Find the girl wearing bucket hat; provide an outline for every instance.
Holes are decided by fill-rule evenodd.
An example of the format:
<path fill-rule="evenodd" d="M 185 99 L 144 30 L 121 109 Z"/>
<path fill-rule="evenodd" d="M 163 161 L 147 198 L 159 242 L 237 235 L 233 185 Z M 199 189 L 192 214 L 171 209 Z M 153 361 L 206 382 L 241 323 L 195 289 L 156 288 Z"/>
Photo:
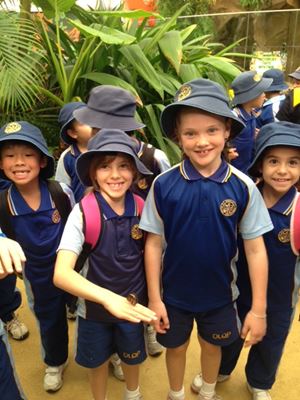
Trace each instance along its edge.
<path fill-rule="evenodd" d="M 56 249 L 60 240 L 66 217 L 62 212 L 58 202 L 65 206 L 65 215 L 70 210 L 73 197 L 69 188 L 49 180 L 54 174 L 54 160 L 48 150 L 46 142 L 40 130 L 35 126 L 25 121 L 16 121 L 4 125 L 0 130 L 0 176 L 10 180 L 11 184 L 2 202 L 1 213 L 6 213 L 6 222 L 2 228 L 5 233 L 8 229 L 8 236 L 17 240 L 24 250 L 27 259 L 23 274 L 28 302 L 38 322 L 41 342 L 43 351 L 43 360 L 46 365 L 44 380 L 44 390 L 52 392 L 59 390 L 63 384 L 62 375 L 67 364 L 68 352 L 68 332 L 66 314 L 65 293 L 53 286 L 53 274 L 56 255 Z"/>
<path fill-rule="evenodd" d="M 292 251 L 290 239 L 290 222 L 294 201 L 298 195 L 296 186 L 300 177 L 300 125 L 284 122 L 277 122 L 263 126 L 257 139 L 254 159 L 250 167 L 250 174 L 261 179 L 259 186 L 274 226 L 273 230 L 264 234 L 264 239 L 267 250 L 269 262 L 268 294 L 267 301 L 267 333 L 261 342 L 251 347 L 246 364 L 246 375 L 249 389 L 252 394 L 253 400 L 271 400 L 270 390 L 275 382 L 276 375 L 295 311 L 295 307 L 297 302 L 300 278 L 300 264 L 298 258 Z M 238 263 L 238 285 L 240 293 L 237 303 L 240 319 L 244 319 L 245 314 L 250 308 L 251 295 L 250 280 L 247 272 L 247 263 L 242 246 L 240 246 L 240 257 Z M 240 340 L 234 344 L 222 349 L 222 361 L 219 374 L 229 377 L 236 364 L 244 342 Z M 289 398 L 288 392 L 285 397 Z"/>
<path fill-rule="evenodd" d="M 145 275 L 143 261 L 144 240 L 142 231 L 138 227 L 143 200 L 130 190 L 134 180 L 140 175 L 146 176 L 152 174 L 137 157 L 132 140 L 123 131 L 115 129 L 103 129 L 89 141 L 88 150 L 77 159 L 76 169 L 80 180 L 86 186 L 92 186 L 92 190 L 73 210 L 68 221 L 59 247 L 54 279 L 56 285 L 80 298 L 78 310 L 79 319 L 76 362 L 90 369 L 91 389 L 95 400 L 104 400 L 106 395 L 108 360 L 116 351 L 122 361 L 126 384 L 124 400 L 142 400 L 138 383 L 138 366 L 146 358 L 143 321 L 150 322 L 155 314 L 144 306 L 147 302 Z M 83 204 L 90 202 L 90 212 L 92 219 L 89 230 L 96 230 L 101 219 L 101 235 L 99 231 L 95 245 L 89 254 L 81 276 L 75 271 L 76 261 L 83 248 L 85 239 L 88 235 L 88 211 Z"/>
<path fill-rule="evenodd" d="M 185 395 L 183 386 L 186 354 L 194 320 L 197 324 L 199 341 L 201 348 L 201 364 L 203 377 L 198 400 L 215 400 L 220 399 L 215 390 L 221 355 L 221 346 L 234 342 L 240 334 L 240 323 L 236 317 L 235 302 L 238 295 L 235 281 L 236 273 L 237 243 L 236 232 L 241 230 L 247 250 L 250 270 L 254 277 L 253 288 L 256 298 L 241 332 L 244 338 L 250 330 L 252 344 L 261 339 L 265 331 L 265 320 L 258 318 L 265 313 L 265 298 L 267 274 L 267 258 L 261 235 L 271 229 L 272 225 L 260 194 L 251 179 L 226 162 L 222 155 L 226 140 L 238 134 L 244 125 L 229 107 L 229 99 L 220 85 L 207 79 L 197 79 L 183 84 L 176 94 L 174 102 L 165 108 L 161 116 L 161 125 L 166 135 L 176 138 L 183 152 L 183 161 L 156 178 L 147 197 L 140 225 L 147 233 L 145 252 L 145 261 L 149 301 L 149 307 L 156 312 L 158 320 L 154 322 L 158 341 L 167 348 L 166 357 L 170 388 L 167 400 L 185 400 Z M 160 260 L 163 252 L 163 267 Z"/>
<path fill-rule="evenodd" d="M 235 107 L 234 111 L 245 125 L 245 128 L 240 132 L 238 136 L 231 141 L 231 146 L 236 150 L 237 156 L 236 158 L 232 160 L 232 164 L 242 172 L 247 173 L 248 168 L 253 158 L 254 146 L 255 138 L 257 134 L 256 117 L 254 110 L 262 108 L 265 98 L 265 92 L 271 84 L 273 80 L 270 78 L 264 78 L 262 77 L 254 71 L 245 71 L 236 77 L 233 81 L 231 85 L 234 95 L 232 102 Z"/>

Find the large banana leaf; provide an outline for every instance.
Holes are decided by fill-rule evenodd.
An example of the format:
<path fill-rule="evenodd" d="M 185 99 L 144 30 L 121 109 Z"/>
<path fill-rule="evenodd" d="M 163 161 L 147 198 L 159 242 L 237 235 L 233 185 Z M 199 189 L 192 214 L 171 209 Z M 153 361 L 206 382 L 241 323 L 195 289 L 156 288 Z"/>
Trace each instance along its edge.
<path fill-rule="evenodd" d="M 87 37 L 99 37 L 104 43 L 109 44 L 124 45 L 133 43 L 136 39 L 135 37 L 127 34 L 123 32 L 116 29 L 111 28 L 107 26 L 103 25 L 94 24 L 93 27 L 87 26 L 78 21 L 70 20 L 68 21 L 73 25 L 82 33 Z"/>
<path fill-rule="evenodd" d="M 158 19 L 164 20 L 164 17 L 157 13 L 143 10 L 117 10 L 113 11 L 101 10 L 94 10 L 90 13 L 101 15 L 104 16 L 122 18 L 128 18 L 132 19 L 147 18 L 151 16 L 153 16 Z"/>
<path fill-rule="evenodd" d="M 158 43 L 161 51 L 166 58 L 174 68 L 177 74 L 179 74 L 180 66 L 182 58 L 182 41 L 181 36 L 179 31 L 174 31 L 174 30 L 165 33 L 163 37 L 160 39 Z"/>
<path fill-rule="evenodd" d="M 139 46 L 135 44 L 134 45 L 126 46 L 120 48 L 119 50 L 131 65 L 148 84 L 155 89 L 155 90 L 160 96 L 163 100 L 164 95 L 162 85 L 158 76 L 154 68 L 151 63 L 147 58 Z"/>
<path fill-rule="evenodd" d="M 50 19 L 56 16 L 58 15 L 56 14 L 64 13 L 68 11 L 72 8 L 76 1 L 77 0 L 33 0 L 33 3 L 38 7 L 42 9 L 46 17 Z"/>

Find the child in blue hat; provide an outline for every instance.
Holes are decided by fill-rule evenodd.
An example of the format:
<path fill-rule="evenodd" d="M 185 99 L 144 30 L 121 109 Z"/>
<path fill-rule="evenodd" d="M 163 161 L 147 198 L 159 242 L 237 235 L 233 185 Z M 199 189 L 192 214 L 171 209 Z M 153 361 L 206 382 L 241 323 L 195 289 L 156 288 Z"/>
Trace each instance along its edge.
<path fill-rule="evenodd" d="M 83 185 L 92 187 L 92 192 L 87 195 L 80 204 L 76 204 L 70 215 L 59 247 L 55 270 L 54 281 L 57 286 L 79 297 L 76 362 L 89 369 L 92 394 L 95 400 L 104 400 L 106 396 L 108 365 L 110 357 L 116 352 L 121 359 L 126 383 L 124 400 L 141 400 L 138 378 L 139 365 L 146 357 L 143 321 L 150 322 L 156 314 L 142 306 L 147 303 L 147 293 L 143 258 L 144 240 L 143 233 L 138 227 L 143 199 L 131 192 L 132 183 L 141 176 L 146 176 L 152 174 L 137 157 L 132 139 L 122 131 L 115 129 L 103 129 L 88 142 L 88 151 L 79 157 L 76 164 L 77 173 Z M 87 234 L 87 216 L 83 211 L 83 201 L 90 197 L 95 200 L 102 226 L 100 237 L 98 233 L 95 247 L 89 254 L 81 273 L 76 272 L 76 262 L 84 247 Z M 98 222 L 94 208 L 93 230 Z"/>
<path fill-rule="evenodd" d="M 1 319 L 0 320 L 0 383 L 1 381 L 0 390 L 0 398 L 5 400 L 26 400 L 25 396 L 20 386 L 17 378 L 15 369 L 6 331 Z M 0 280 L 4 279 L 8 276 L 22 272 L 22 265 L 26 260 L 24 253 L 18 243 L 5 237 L 3 233 L 0 230 Z M 1 286 L 0 289 L 0 309 L 6 306 L 6 294 L 4 290 L 4 293 Z"/>
<path fill-rule="evenodd" d="M 267 332 L 264 338 L 250 349 L 245 370 L 249 389 L 252 394 L 253 400 L 271 400 L 270 390 L 275 382 L 276 375 L 293 318 L 298 297 L 300 277 L 300 261 L 292 252 L 290 240 L 290 222 L 293 204 L 297 194 L 296 186 L 300 177 L 300 125 L 288 122 L 269 123 L 262 127 L 256 142 L 255 156 L 249 171 L 252 176 L 261 179 L 258 187 L 263 197 L 275 229 L 264 234 L 264 238 L 269 260 L 269 269 L 267 305 Z M 240 256 L 238 262 L 238 284 L 240 295 L 237 302 L 240 319 L 243 321 L 251 306 L 251 288 L 244 248 L 240 245 Z M 237 363 L 244 342 L 240 340 L 223 349 L 220 373 L 223 379 L 228 378 Z M 199 380 L 198 381 L 198 389 L 200 389 Z M 285 398 L 290 398 L 287 393 Z"/>
<path fill-rule="evenodd" d="M 256 114 L 255 109 L 260 109 L 264 103 L 265 97 L 265 92 L 272 82 L 272 79 L 262 77 L 254 71 L 246 71 L 237 76 L 233 81 L 231 85 L 234 95 L 232 102 L 234 106 L 234 111 L 245 125 L 244 129 L 233 139 L 230 141 L 230 145 L 235 149 L 237 157 L 232 160 L 232 165 L 246 174 L 253 159 L 255 138 L 258 132 L 256 124 Z"/>
<path fill-rule="evenodd" d="M 183 382 L 187 349 L 194 321 L 196 321 L 201 352 L 201 362 L 203 381 L 198 400 L 218 400 L 215 388 L 221 357 L 221 348 L 235 341 L 241 333 L 244 338 L 250 333 L 249 345 L 261 340 L 265 332 L 266 289 L 267 279 L 267 258 L 262 235 L 273 228 L 262 198 L 252 180 L 224 160 L 223 151 L 226 141 L 237 136 L 243 127 L 242 123 L 229 107 L 229 99 L 220 85 L 207 79 L 196 79 L 183 85 L 176 94 L 174 102 L 165 108 L 161 116 L 161 126 L 166 135 L 178 141 L 183 153 L 183 161 L 156 178 L 147 197 L 139 228 L 146 230 L 145 261 L 149 302 L 149 308 L 156 312 L 158 319 L 154 322 L 158 340 L 166 349 L 166 360 L 170 386 L 168 400 L 185 400 Z M 236 231 L 240 231 L 245 244 L 254 295 L 251 310 L 248 314 L 241 330 L 235 304 L 238 294 L 236 283 L 236 262 L 238 258 Z M 161 268 L 161 258 L 164 251 L 163 265 Z"/>
<path fill-rule="evenodd" d="M 285 94 L 281 92 L 287 91 L 288 87 L 284 80 L 284 75 L 282 71 L 276 68 L 267 70 L 263 74 L 263 78 L 269 78 L 273 80 L 272 84 L 265 90 L 266 101 L 263 104 L 262 108 L 258 111 L 257 116 L 256 122 L 257 128 L 261 128 L 262 126 L 272 122 L 277 122 L 276 116 L 282 104 L 285 99 Z"/>
<path fill-rule="evenodd" d="M 48 180 L 54 175 L 54 160 L 48 150 L 46 142 L 41 132 L 36 126 L 24 121 L 16 121 L 4 125 L 0 130 L 0 176 L 10 180 L 11 184 L 6 195 L 7 210 L 5 219 L 10 221 L 12 230 L 10 234 L 21 244 L 27 259 L 23 273 L 28 302 L 37 319 L 43 351 L 43 358 L 46 365 L 47 365 L 44 378 L 44 390 L 49 391 L 56 391 L 60 389 L 63 383 L 62 374 L 67 362 L 68 354 L 68 331 L 66 315 L 65 293 L 54 286 L 52 281 L 57 248 L 64 226 L 63 216 L 59 212 L 50 192 Z M 71 209 L 72 195 L 67 186 L 62 185 L 59 192 L 61 201 L 67 204 Z"/>
<path fill-rule="evenodd" d="M 61 155 L 58 161 L 55 177 L 57 181 L 67 184 L 71 189 L 74 194 L 76 203 L 80 201 L 84 194 L 85 188 L 80 181 L 76 173 L 75 164 L 78 157 L 83 153 L 87 151 L 87 144 L 92 135 L 92 128 L 85 124 L 80 123 L 73 115 L 74 111 L 78 110 L 85 106 L 86 104 L 82 102 L 70 102 L 63 106 L 59 114 L 58 121 L 61 127 L 60 132 L 60 138 L 69 146 Z"/>

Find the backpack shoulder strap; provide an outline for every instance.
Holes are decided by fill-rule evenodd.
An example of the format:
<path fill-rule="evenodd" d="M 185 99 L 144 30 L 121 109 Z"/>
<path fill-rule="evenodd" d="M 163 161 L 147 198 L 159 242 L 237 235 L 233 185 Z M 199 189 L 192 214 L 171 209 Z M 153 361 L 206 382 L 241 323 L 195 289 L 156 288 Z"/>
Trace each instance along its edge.
<path fill-rule="evenodd" d="M 48 180 L 47 183 L 48 189 L 50 193 L 56 207 L 61 217 L 64 224 L 65 224 L 69 215 L 71 211 L 71 205 L 69 199 L 67 195 L 63 190 L 59 182 L 54 180 Z"/>
<path fill-rule="evenodd" d="M 133 194 L 136 206 L 138 216 L 141 216 L 143 209 L 144 205 L 144 201 L 141 197 L 134 193 Z"/>
<path fill-rule="evenodd" d="M 298 256 L 300 251 L 300 193 L 297 193 L 294 200 L 291 218 L 290 223 L 290 241 L 293 253 Z"/>
<path fill-rule="evenodd" d="M 0 192 L 0 226 L 3 233 L 9 238 L 15 240 L 15 234 L 13 226 L 11 217 L 11 213 L 8 202 L 8 189 L 6 189 Z"/>

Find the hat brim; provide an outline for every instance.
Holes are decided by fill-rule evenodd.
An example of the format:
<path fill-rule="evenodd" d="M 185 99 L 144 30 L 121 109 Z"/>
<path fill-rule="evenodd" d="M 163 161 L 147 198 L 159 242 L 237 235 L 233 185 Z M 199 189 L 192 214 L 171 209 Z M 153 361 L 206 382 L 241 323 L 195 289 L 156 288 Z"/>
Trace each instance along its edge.
<path fill-rule="evenodd" d="M 84 124 L 88 125 L 93 128 L 97 128 L 101 129 L 105 128 L 114 129 L 119 129 L 125 131 L 131 131 L 143 128 L 146 125 L 137 121 L 132 117 L 120 116 L 109 114 L 94 110 L 88 107 L 82 107 L 81 109 L 75 110 L 73 114 L 76 119 L 80 122 Z"/>
<path fill-rule="evenodd" d="M 140 174 L 145 175 L 152 175 L 152 172 L 146 168 L 142 162 L 139 159 L 135 152 L 129 146 L 118 143 L 111 143 L 101 147 L 100 149 L 94 150 L 90 150 L 84 153 L 79 156 L 76 162 L 76 172 L 79 178 L 83 185 L 88 186 L 92 186 L 93 184 L 91 180 L 89 175 L 90 165 L 94 157 L 98 154 L 111 152 L 118 153 L 123 153 L 128 155 L 132 157 L 135 163 L 137 169 Z"/>
<path fill-rule="evenodd" d="M 290 74 L 288 74 L 288 76 L 293 78 L 297 80 L 300 80 L 300 72 L 294 72 Z"/>
<path fill-rule="evenodd" d="M 289 86 L 288 85 L 284 83 L 285 84 L 272 85 L 268 87 L 268 88 L 263 91 L 265 92 L 282 91 L 287 90 Z"/>
<path fill-rule="evenodd" d="M 203 99 L 197 99 L 197 102 L 189 101 L 182 101 L 175 103 L 166 106 L 161 115 L 161 125 L 164 132 L 168 137 L 173 137 L 175 132 L 176 116 L 180 107 L 185 106 L 191 107 L 223 117 L 231 119 L 232 123 L 231 129 L 231 133 L 230 137 L 232 138 L 238 135 L 245 126 L 241 120 L 230 110 L 230 108 L 225 106 L 224 102 L 216 98 L 214 98 L 211 102 L 207 97 L 203 97 Z"/>
<path fill-rule="evenodd" d="M 35 147 L 47 158 L 47 165 L 43 168 L 41 168 L 40 172 L 40 176 L 44 179 L 48 179 L 52 177 L 54 174 L 55 168 L 55 164 L 53 156 L 49 153 L 48 149 L 43 146 L 38 142 L 32 138 L 30 138 L 25 135 L 20 136 L 20 132 L 17 133 L 19 134 L 10 134 L 6 137 L 0 138 L 0 147 L 2 145 L 1 144 L 10 141 L 18 141 L 32 144 Z M 6 175 L 4 174 L 3 170 L 0 170 L 0 178 L 4 178 L 7 179 Z"/>
<path fill-rule="evenodd" d="M 76 142 L 76 140 L 71 137 L 67 134 L 67 127 L 70 123 L 72 121 L 76 118 L 72 117 L 61 127 L 60 134 L 61 139 L 67 144 L 70 145 Z"/>
<path fill-rule="evenodd" d="M 265 150 L 271 147 L 283 146 L 288 147 L 295 147 L 300 148 L 300 140 L 299 135 L 287 134 L 283 132 L 281 133 L 275 134 L 270 138 L 265 140 L 265 142 L 261 145 L 260 149 L 256 152 L 255 156 L 251 164 L 248 169 L 249 174 L 254 177 L 256 177 L 260 175 L 258 170 L 257 165 L 261 158 Z"/>
<path fill-rule="evenodd" d="M 254 99 L 259 96 L 268 89 L 271 85 L 273 81 L 273 79 L 269 78 L 262 78 L 257 84 L 257 85 L 249 90 L 246 90 L 243 92 L 235 95 L 232 100 L 233 105 L 236 105 L 243 104 Z"/>

